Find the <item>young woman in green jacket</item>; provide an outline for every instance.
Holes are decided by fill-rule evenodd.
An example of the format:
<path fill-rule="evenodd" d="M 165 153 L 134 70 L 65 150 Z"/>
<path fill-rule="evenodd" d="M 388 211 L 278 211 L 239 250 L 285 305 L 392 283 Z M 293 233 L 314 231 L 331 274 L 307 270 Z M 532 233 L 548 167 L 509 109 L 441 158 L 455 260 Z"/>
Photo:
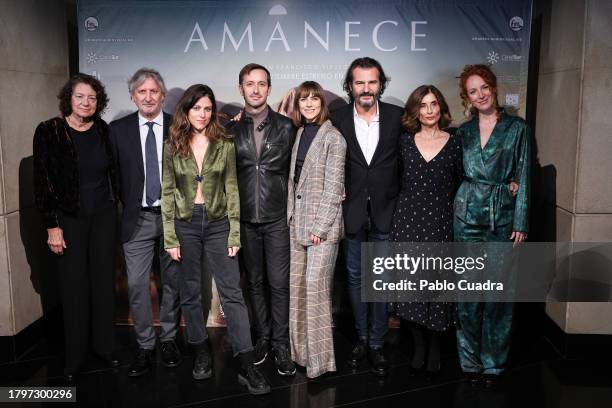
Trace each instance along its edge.
<path fill-rule="evenodd" d="M 187 340 L 196 350 L 192 377 L 198 380 L 210 378 L 212 374 L 212 361 L 209 350 L 201 300 L 201 259 L 206 259 L 208 268 L 214 277 L 228 326 L 228 333 L 234 354 L 240 358 L 239 382 L 244 385 L 254 394 L 262 394 L 270 392 L 269 384 L 253 363 L 253 350 L 248 315 L 240 285 L 240 276 L 236 254 L 240 248 L 239 209 L 239 196 L 237 184 L 234 144 L 218 121 L 215 97 L 211 89 L 206 85 L 196 84 L 187 89 L 177 104 L 163 156 L 162 195 L 162 213 L 165 249 L 174 261 L 180 264 L 179 282 L 181 306 L 187 329 Z"/>

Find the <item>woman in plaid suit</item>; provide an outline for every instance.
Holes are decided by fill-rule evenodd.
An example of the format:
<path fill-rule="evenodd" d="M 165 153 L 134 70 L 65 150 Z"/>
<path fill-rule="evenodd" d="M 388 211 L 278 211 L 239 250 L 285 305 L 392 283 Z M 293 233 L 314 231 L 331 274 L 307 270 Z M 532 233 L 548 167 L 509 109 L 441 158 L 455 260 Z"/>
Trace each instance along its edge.
<path fill-rule="evenodd" d="M 288 221 L 290 229 L 291 262 L 290 267 L 290 315 L 289 328 L 291 352 L 294 362 L 305 367 L 308 378 L 318 377 L 326 372 L 336 370 L 333 343 L 331 312 L 331 294 L 333 273 L 340 240 L 344 234 L 341 203 L 343 198 L 346 143 L 339 131 L 331 124 L 323 90 L 317 82 L 308 81 L 299 85 L 294 103 L 293 121 L 299 128 L 292 152 L 288 190 Z"/>

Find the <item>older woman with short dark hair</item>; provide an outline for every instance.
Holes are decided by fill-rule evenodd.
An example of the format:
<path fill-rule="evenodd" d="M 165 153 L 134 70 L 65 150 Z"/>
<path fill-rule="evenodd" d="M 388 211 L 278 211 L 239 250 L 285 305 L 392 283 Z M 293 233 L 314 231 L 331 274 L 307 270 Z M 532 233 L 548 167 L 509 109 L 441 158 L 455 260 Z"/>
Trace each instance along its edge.
<path fill-rule="evenodd" d="M 90 332 L 94 352 L 115 366 L 117 362 L 112 356 L 114 345 L 114 294 L 113 281 L 115 261 L 116 233 L 116 189 L 114 165 L 108 134 L 108 126 L 100 117 L 108 102 L 108 97 L 101 82 L 94 77 L 79 73 L 71 78 L 61 89 L 58 95 L 60 115 L 39 124 L 35 132 L 33 145 L 35 196 L 36 205 L 42 214 L 48 235 L 47 243 L 51 251 L 57 255 L 64 318 L 66 358 L 65 373 L 67 382 L 72 382 L 86 356 Z"/>

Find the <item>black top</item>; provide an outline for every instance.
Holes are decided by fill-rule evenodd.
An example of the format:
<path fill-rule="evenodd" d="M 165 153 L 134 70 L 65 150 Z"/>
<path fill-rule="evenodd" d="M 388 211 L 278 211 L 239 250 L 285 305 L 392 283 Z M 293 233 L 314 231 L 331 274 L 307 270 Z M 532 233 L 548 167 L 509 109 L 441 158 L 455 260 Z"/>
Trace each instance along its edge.
<path fill-rule="evenodd" d="M 90 129 L 82 132 L 69 127 L 70 136 L 72 137 L 77 152 L 78 162 L 80 207 L 79 215 L 84 216 L 90 216 L 102 210 L 109 209 L 112 205 L 112 199 L 108 175 L 110 164 L 109 160 L 105 152 L 105 147 L 100 132 L 94 124 Z"/>
<path fill-rule="evenodd" d="M 309 123 L 304 125 L 304 130 L 302 133 L 299 144 L 295 163 L 294 182 L 298 184 L 301 173 L 302 167 L 309 149 L 317 133 L 320 128 L 320 125 L 315 123 Z"/>

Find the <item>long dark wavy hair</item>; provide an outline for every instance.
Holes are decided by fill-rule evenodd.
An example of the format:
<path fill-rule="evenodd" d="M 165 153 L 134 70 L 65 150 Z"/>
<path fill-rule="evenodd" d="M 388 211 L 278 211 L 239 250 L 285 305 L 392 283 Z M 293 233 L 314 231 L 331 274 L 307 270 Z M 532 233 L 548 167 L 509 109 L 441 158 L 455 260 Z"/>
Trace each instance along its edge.
<path fill-rule="evenodd" d="M 349 98 L 350 103 L 354 102 L 354 98 L 351 91 L 351 86 L 353 79 L 353 70 L 358 67 L 363 69 L 376 68 L 379 74 L 380 88 L 379 99 L 384 92 L 390 79 L 391 78 L 387 77 L 380 63 L 376 60 L 372 58 L 368 57 L 362 57 L 354 60 L 349 67 L 346 72 L 345 77 L 343 84 L 343 89 L 347 94 Z"/>
<path fill-rule="evenodd" d="M 109 101 L 104 85 L 96 78 L 90 75 L 82 73 L 78 73 L 73 76 L 63 85 L 58 93 L 57 97 L 59 101 L 59 109 L 62 115 L 65 117 L 69 116 L 72 112 L 71 100 L 74 89 L 79 83 L 90 85 L 96 94 L 96 109 L 91 118 L 99 118 L 104 113 Z"/>
<path fill-rule="evenodd" d="M 497 88 L 497 79 L 491 68 L 487 65 L 483 64 L 476 64 L 472 65 L 466 65 L 460 75 L 459 84 L 459 91 L 462 102 L 465 109 L 464 113 L 468 116 L 473 116 L 477 114 L 477 109 L 472 106 L 467 93 L 466 83 L 469 77 L 475 75 L 480 76 L 489 87 L 493 98 L 493 107 L 497 110 L 497 114 L 499 117 L 498 89 Z"/>
<path fill-rule="evenodd" d="M 444 129 L 451 123 L 452 119 L 449 107 L 442 93 L 433 85 L 422 85 L 418 87 L 411 93 L 406 102 L 401 122 L 405 129 L 415 134 L 421 130 L 421 123 L 419 119 L 420 113 L 420 109 L 423 98 L 431 92 L 437 99 L 440 109 L 440 118 L 438 123 L 439 129 Z"/>
<path fill-rule="evenodd" d="M 189 87 L 181 97 L 176 106 L 169 132 L 169 144 L 173 152 L 178 153 L 181 157 L 185 158 L 189 157 L 191 150 L 190 142 L 194 131 L 193 127 L 189 121 L 188 116 L 189 110 L 203 97 L 208 97 L 212 104 L 212 114 L 211 119 L 206 128 L 206 135 L 211 142 L 215 142 L 222 138 L 226 138 L 225 128 L 218 122 L 216 100 L 212 90 L 209 86 L 201 84 L 196 84 Z"/>

